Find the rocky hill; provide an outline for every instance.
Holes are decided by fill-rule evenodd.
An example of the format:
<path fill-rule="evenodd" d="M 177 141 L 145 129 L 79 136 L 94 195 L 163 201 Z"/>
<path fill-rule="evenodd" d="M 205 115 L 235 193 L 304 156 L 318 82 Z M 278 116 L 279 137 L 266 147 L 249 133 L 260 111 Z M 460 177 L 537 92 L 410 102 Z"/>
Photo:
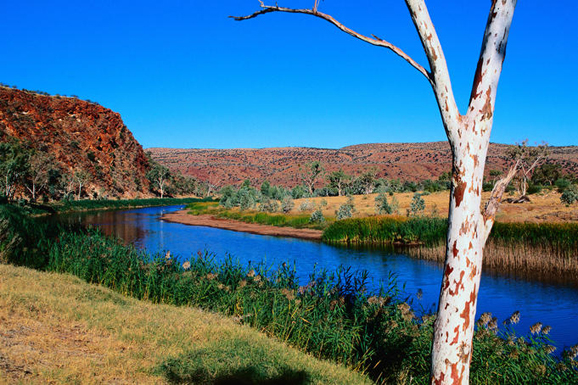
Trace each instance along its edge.
<path fill-rule="evenodd" d="M 83 170 L 92 175 L 85 191 L 91 196 L 119 196 L 129 198 L 148 195 L 148 182 L 144 175 L 150 166 L 141 146 L 124 124 L 119 114 L 95 103 L 85 101 L 72 97 L 50 96 L 31 91 L 19 90 L 0 86 L 0 141 L 7 141 L 14 137 L 30 147 L 53 155 L 63 174 L 72 175 L 75 171 Z"/>
<path fill-rule="evenodd" d="M 436 179 L 443 173 L 451 170 L 451 151 L 448 142 L 432 142 L 428 143 L 384 143 L 366 144 L 344 147 L 340 149 L 327 149 L 296 147 L 292 148 L 236 149 L 184 149 L 150 148 L 152 158 L 169 168 L 218 186 L 229 184 L 238 185 L 247 178 L 257 186 L 266 179 L 272 183 L 289 187 L 299 184 L 300 167 L 311 161 L 320 161 L 327 171 L 334 171 L 342 168 L 348 174 L 358 174 L 371 169 L 376 171 L 378 177 L 393 178 L 412 181 Z M 578 175 L 578 146 L 568 146 L 566 147 L 550 147 L 549 161 L 559 163 L 567 173 Z M 491 144 L 486 167 L 487 174 L 491 170 L 505 170 L 509 165 L 506 153 L 507 145 L 499 144 Z"/>

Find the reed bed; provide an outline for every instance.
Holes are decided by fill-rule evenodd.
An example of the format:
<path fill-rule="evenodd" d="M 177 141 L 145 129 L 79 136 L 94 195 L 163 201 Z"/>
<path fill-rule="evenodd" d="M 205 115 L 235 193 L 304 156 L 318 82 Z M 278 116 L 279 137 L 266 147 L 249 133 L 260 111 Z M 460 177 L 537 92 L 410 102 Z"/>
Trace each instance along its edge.
<path fill-rule="evenodd" d="M 504 223 L 496 222 L 484 250 L 484 267 L 510 273 L 518 276 L 531 277 L 540 280 L 578 284 L 578 223 Z M 445 257 L 445 243 L 447 224 L 445 219 L 422 217 L 415 218 L 393 217 L 371 217 L 344 220 L 333 223 L 324 231 L 323 240 L 330 243 L 367 244 L 379 244 L 403 246 L 420 246 L 404 248 L 404 251 L 413 256 L 425 259 L 443 262 Z"/>
<path fill-rule="evenodd" d="M 417 319 L 409 304 L 400 300 L 395 279 L 385 283 L 379 293 L 368 293 L 366 287 L 367 273 L 341 269 L 333 272 L 319 271 L 311 273 L 308 284 L 300 286 L 293 267 L 283 264 L 276 269 L 270 269 L 261 264 L 243 266 L 231 257 L 218 264 L 211 254 L 199 252 L 184 262 L 167 252 L 149 254 L 121 244 L 119 240 L 108 238 L 95 230 L 64 229 L 38 246 L 44 256 L 42 269 L 73 274 L 89 282 L 103 285 L 123 294 L 151 302 L 198 307 L 228 315 L 241 324 L 246 324 L 321 358 L 329 359 L 367 373 L 377 382 L 403 382 L 428 383 L 431 341 L 434 316 L 427 314 Z M 558 358 L 552 354 L 546 331 L 520 338 L 508 331 L 498 332 L 492 324 L 481 319 L 475 336 L 471 378 L 473 383 L 578 383 L 578 370 L 573 349 Z M 11 261 L 18 261 L 19 255 L 3 247 L 12 254 Z M 0 245 L 6 245 L 10 241 L 7 237 Z"/>
<path fill-rule="evenodd" d="M 332 242 L 362 244 L 424 244 L 428 246 L 434 246 L 441 245 L 445 240 L 447 229 L 447 220 L 439 218 L 425 217 L 417 217 L 409 218 L 397 216 L 373 216 L 375 217 L 357 218 L 353 218 L 337 221 L 331 224 L 323 233 L 323 240 L 330 243 Z"/>

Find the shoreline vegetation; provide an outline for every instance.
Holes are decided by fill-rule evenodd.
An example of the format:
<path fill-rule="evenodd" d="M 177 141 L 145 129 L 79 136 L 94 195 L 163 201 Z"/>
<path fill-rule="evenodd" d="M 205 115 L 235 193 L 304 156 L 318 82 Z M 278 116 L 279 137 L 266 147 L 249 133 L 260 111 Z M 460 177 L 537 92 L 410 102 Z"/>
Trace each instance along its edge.
<path fill-rule="evenodd" d="M 305 286 L 298 284 L 293 267 L 284 264 L 271 271 L 261 264 L 243 266 L 232 258 L 218 264 L 210 253 L 200 253 L 182 261 L 169 253 L 152 254 L 127 246 L 94 230 L 59 228 L 40 223 L 14 207 L 0 207 L 0 259 L 5 263 L 35 267 L 48 273 L 73 275 L 89 283 L 99 284 L 99 288 L 85 287 L 66 303 L 67 314 L 80 324 L 74 305 L 77 300 L 91 319 L 87 326 L 94 327 L 98 320 L 109 322 L 105 330 L 109 334 L 120 333 L 125 342 L 159 341 L 158 327 L 142 326 L 140 337 L 127 329 L 119 329 L 110 322 L 131 323 L 133 318 L 125 310 L 111 319 L 108 313 L 117 305 L 134 304 L 132 297 L 146 305 L 162 303 L 164 314 L 198 308 L 229 317 L 229 324 L 237 323 L 240 329 L 248 326 L 310 355 L 305 361 L 316 366 L 313 356 L 346 366 L 364 382 L 363 374 L 376 383 L 428 383 L 433 314 L 417 314 L 398 295 L 397 283 L 392 279 L 377 294 L 365 291 L 366 273 L 351 273 L 349 269 L 315 272 Z M 287 383 L 319 383 L 329 380 L 315 376 L 315 369 L 299 369 L 299 360 L 292 366 L 280 353 L 270 357 L 269 348 L 259 344 L 250 336 L 240 341 L 231 335 L 237 332 L 211 329 L 212 342 L 198 345 L 176 337 L 174 351 L 159 361 L 135 353 L 136 346 L 128 350 L 138 365 L 149 364 L 168 382 L 214 383 L 219 380 L 272 381 L 285 377 Z M 517 321 L 516 313 L 505 322 L 506 327 L 497 329 L 498 320 L 484 313 L 477 322 L 470 383 L 517 383 L 568 384 L 578 382 L 578 372 L 575 359 L 578 354 L 578 345 L 556 356 L 546 328 L 535 326 L 529 334 L 516 335 L 513 326 Z M 53 320 L 44 308 L 48 297 L 37 294 L 2 294 L 0 300 L 8 299 L 8 308 L 31 314 L 28 318 Z M 19 269 L 21 278 L 35 283 L 42 278 Z M 56 376 L 75 377 L 51 366 L 49 372 Z M 196 333 L 188 324 L 179 323 L 174 326 Z M 90 311 L 91 301 L 96 301 L 102 311 Z M 162 340 L 161 346 L 172 346 L 173 342 Z M 151 370 L 140 369 L 143 374 L 150 374 Z M 68 276 L 67 283 L 78 282 Z M 17 329 L 17 334 L 31 329 Z M 274 352 L 287 350 L 279 346 Z M 107 292 L 106 287 L 118 293 Z"/>
<path fill-rule="evenodd" d="M 250 211 L 245 212 L 219 207 L 216 202 L 196 202 L 187 206 L 188 215 L 180 214 L 170 219 L 181 223 L 208 226 L 240 231 L 250 224 L 250 232 L 259 234 L 272 235 L 286 231 L 285 236 L 304 238 L 303 234 L 308 226 L 323 229 L 321 240 L 328 243 L 369 246 L 393 246 L 415 257 L 440 262 L 445 259 L 445 240 L 448 220 L 439 217 L 419 216 L 405 217 L 397 215 L 383 216 L 374 216 L 337 220 L 328 217 L 322 225 L 309 223 L 309 216 L 304 214 L 276 214 Z M 578 223 L 571 222 L 538 223 L 496 222 L 485 249 L 484 268 L 519 277 L 529 278 L 542 281 L 578 285 Z M 293 235 L 285 228 L 298 227 Z"/>
<path fill-rule="evenodd" d="M 132 209 L 159 206 L 186 205 L 198 202 L 207 202 L 212 200 L 209 198 L 186 198 L 146 198 L 115 200 L 107 200 L 103 199 L 93 200 L 88 199 L 84 200 L 64 200 L 49 204 L 29 204 L 21 205 L 22 208 L 32 215 L 44 215 L 99 210 L 109 210 Z"/>

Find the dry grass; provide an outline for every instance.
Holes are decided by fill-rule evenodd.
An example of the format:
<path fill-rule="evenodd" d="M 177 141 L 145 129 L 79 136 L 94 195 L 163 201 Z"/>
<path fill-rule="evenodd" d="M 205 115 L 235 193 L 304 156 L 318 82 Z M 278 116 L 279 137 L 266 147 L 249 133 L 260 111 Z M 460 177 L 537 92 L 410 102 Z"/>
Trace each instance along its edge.
<path fill-rule="evenodd" d="M 155 368 L 169 357 L 177 357 L 194 349 L 210 346 L 223 341 L 238 340 L 262 348 L 291 368 L 306 371 L 312 383 L 369 383 L 367 379 L 342 367 L 318 360 L 290 348 L 247 327 L 243 327 L 224 317 L 197 309 L 153 304 L 128 298 L 103 288 L 87 284 L 72 276 L 46 273 L 0 264 L 0 383 L 111 383 L 166 383 Z"/>
<path fill-rule="evenodd" d="M 511 245 L 504 245 L 489 239 L 484 249 L 484 269 L 501 274 L 507 274 L 511 276 L 559 284 L 577 284 L 578 270 L 578 260 L 561 250 L 554 250 L 550 247 L 542 246 L 525 246 L 519 243 Z M 418 258 L 440 262 L 445 260 L 445 246 L 430 247 L 408 248 L 406 253 Z"/>
<path fill-rule="evenodd" d="M 545 193 L 530 195 L 531 202 L 520 204 L 509 203 L 503 202 L 497 215 L 497 221 L 506 222 L 557 222 L 578 221 L 578 209 L 575 205 L 567 207 L 560 202 L 560 194 L 554 191 L 546 191 Z M 449 205 L 449 191 L 445 191 L 422 196 L 426 205 L 425 215 L 447 216 Z M 319 206 L 322 200 L 326 201 L 327 205 L 323 210 L 324 216 L 329 217 L 335 216 L 335 212 L 339 206 L 345 203 L 348 198 L 343 197 L 324 197 L 306 198 L 295 200 L 295 206 L 291 213 L 300 213 L 300 206 L 302 202 L 309 201 Z M 362 217 L 375 215 L 375 200 L 376 194 L 354 196 L 354 204 L 357 211 L 353 217 Z M 399 204 L 398 213 L 404 216 L 410 205 L 414 193 L 397 193 L 393 195 Z M 485 192 L 482 196 L 484 202 L 489 198 L 490 192 Z M 388 201 L 391 205 L 392 197 L 387 195 Z"/>

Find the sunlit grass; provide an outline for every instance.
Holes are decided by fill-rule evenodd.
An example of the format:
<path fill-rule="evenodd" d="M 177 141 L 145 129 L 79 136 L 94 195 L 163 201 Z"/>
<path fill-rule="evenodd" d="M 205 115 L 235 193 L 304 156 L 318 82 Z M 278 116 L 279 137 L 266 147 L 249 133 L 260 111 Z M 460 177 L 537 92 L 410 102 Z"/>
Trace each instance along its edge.
<path fill-rule="evenodd" d="M 365 384 L 370 382 L 367 378 L 344 368 L 303 354 L 248 327 L 239 325 L 228 318 L 194 308 L 155 304 L 126 297 L 100 286 L 89 285 L 70 275 L 38 272 L 26 268 L 0 265 L 0 330 L 4 338 L 0 342 L 1 363 L 0 382 L 15 383 L 78 383 L 89 384 L 112 383 L 161 383 L 196 379 L 200 383 L 212 383 L 236 376 L 239 380 L 256 379 L 264 381 L 274 381 L 279 378 L 302 379 L 304 384 Z"/>

